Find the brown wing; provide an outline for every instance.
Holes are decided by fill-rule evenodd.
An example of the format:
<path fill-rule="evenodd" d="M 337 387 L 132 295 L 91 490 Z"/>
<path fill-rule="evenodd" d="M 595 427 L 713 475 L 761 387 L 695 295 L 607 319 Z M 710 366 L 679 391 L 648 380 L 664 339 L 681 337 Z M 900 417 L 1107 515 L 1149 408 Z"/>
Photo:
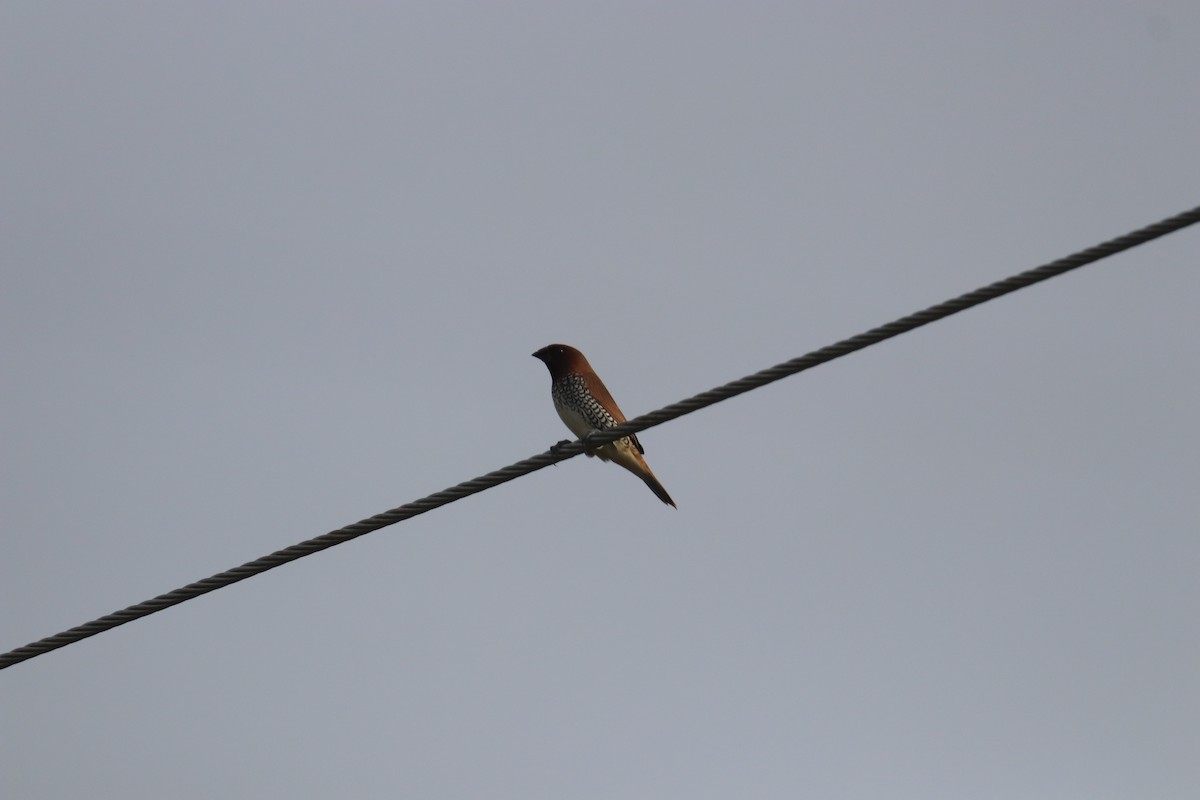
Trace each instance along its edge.
<path fill-rule="evenodd" d="M 626 419 L 600 378 L 593 371 L 589 371 L 583 375 L 586 386 L 593 397 L 611 414 L 618 424 L 624 423 Z"/>
<path fill-rule="evenodd" d="M 626 418 L 600 378 L 594 372 L 589 370 L 584 376 L 585 383 L 592 396 L 606 408 L 618 424 L 626 422 Z M 646 453 L 636 435 L 632 435 L 630 438 L 640 454 Z"/>

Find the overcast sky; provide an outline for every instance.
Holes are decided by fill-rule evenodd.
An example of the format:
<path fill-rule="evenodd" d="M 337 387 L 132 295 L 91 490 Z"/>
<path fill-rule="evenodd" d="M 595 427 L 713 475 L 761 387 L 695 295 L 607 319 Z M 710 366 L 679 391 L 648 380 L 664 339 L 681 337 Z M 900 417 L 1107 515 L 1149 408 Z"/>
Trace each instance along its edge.
<path fill-rule="evenodd" d="M 0 436 L 0 649 L 5 651 L 531 455 L 568 435 L 551 406 L 547 370 L 529 354 L 552 341 L 581 348 L 631 417 L 1200 204 L 1200 6 L 1193 1 L 960 3 L 56 3 L 8 1 L 0 9 Z M 12 798 L 901 798 L 1194 799 L 1200 780 L 1200 333 L 1200 228 L 1169 237 L 642 434 L 649 463 L 680 506 L 675 512 L 616 466 L 580 458 L 0 672 L 0 795 Z"/>

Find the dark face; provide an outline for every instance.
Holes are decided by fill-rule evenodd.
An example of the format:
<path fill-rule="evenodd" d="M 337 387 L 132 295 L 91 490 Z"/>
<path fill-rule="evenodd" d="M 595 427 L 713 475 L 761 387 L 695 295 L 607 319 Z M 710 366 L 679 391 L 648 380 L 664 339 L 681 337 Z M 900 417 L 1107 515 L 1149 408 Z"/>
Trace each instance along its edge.
<path fill-rule="evenodd" d="M 538 358 L 548 365 L 561 362 L 568 359 L 568 354 L 576 351 L 568 346 L 559 344 L 552 344 L 538 350 L 531 355 Z"/>
<path fill-rule="evenodd" d="M 574 348 L 561 344 L 551 344 L 531 354 L 545 363 L 552 376 L 556 378 L 568 373 L 587 369 L 587 361 L 580 352 Z"/>

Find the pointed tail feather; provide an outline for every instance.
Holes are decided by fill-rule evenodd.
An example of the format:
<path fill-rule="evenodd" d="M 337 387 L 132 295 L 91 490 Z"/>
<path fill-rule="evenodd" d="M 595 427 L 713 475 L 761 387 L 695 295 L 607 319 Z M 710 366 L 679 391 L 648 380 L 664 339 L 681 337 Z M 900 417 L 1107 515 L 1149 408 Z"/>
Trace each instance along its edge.
<path fill-rule="evenodd" d="M 677 508 L 676 504 L 665 489 L 652 473 L 642 477 L 646 484 L 662 502 L 671 506 Z"/>
<path fill-rule="evenodd" d="M 651 470 L 639 450 L 630 444 L 623 446 L 615 446 L 610 450 L 599 450 L 598 455 L 612 461 L 642 479 L 646 484 L 662 502 L 676 508 L 676 504 Z M 628 439 L 622 441 L 629 443 Z"/>

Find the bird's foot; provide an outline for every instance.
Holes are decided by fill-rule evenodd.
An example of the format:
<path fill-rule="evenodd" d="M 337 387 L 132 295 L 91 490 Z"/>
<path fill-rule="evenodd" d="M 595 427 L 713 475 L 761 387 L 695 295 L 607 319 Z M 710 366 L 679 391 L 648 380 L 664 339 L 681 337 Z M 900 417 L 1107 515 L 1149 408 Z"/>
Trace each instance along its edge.
<path fill-rule="evenodd" d="M 549 452 L 556 455 L 560 453 L 565 446 L 571 444 L 573 440 L 568 440 L 564 439 L 551 446 L 549 449 Z"/>
<path fill-rule="evenodd" d="M 588 457 L 592 457 L 596 455 L 598 450 L 605 445 L 603 443 L 597 444 L 594 443 L 594 438 L 602 433 L 600 430 L 593 430 L 581 437 L 581 441 L 585 446 L 584 455 Z"/>

